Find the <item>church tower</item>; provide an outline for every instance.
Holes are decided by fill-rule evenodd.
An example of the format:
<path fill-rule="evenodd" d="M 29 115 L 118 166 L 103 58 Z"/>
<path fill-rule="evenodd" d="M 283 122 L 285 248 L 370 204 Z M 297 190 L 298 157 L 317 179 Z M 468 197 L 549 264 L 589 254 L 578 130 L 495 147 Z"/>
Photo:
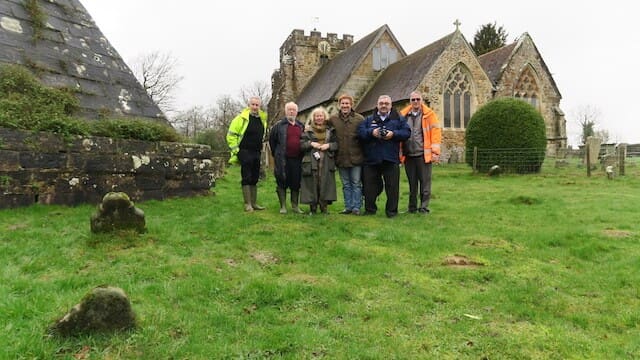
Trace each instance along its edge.
<path fill-rule="evenodd" d="M 294 101 L 308 82 L 322 66 L 341 52 L 353 44 L 353 36 L 345 34 L 340 40 L 335 33 L 327 33 L 326 37 L 322 37 L 320 32 L 313 30 L 307 37 L 302 30 L 295 29 L 280 47 L 279 57 L 280 67 L 273 72 L 272 79 L 272 87 L 273 91 L 271 100 L 268 106 L 269 119 L 273 123 L 283 116 L 284 104 L 290 101 Z"/>

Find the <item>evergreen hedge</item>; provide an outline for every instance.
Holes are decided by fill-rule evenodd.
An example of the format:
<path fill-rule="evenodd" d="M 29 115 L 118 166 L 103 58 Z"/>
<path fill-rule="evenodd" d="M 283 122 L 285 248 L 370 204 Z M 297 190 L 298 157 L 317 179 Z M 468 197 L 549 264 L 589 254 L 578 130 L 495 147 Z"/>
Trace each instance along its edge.
<path fill-rule="evenodd" d="M 499 165 L 503 171 L 522 173 L 538 172 L 545 158 L 547 140 L 544 119 L 537 109 L 525 101 L 512 98 L 499 98 L 488 103 L 476 111 L 472 117 L 466 130 L 465 142 L 466 160 L 469 165 L 473 166 L 474 156 L 474 148 L 478 148 L 476 170 L 486 172 L 494 165 Z"/>

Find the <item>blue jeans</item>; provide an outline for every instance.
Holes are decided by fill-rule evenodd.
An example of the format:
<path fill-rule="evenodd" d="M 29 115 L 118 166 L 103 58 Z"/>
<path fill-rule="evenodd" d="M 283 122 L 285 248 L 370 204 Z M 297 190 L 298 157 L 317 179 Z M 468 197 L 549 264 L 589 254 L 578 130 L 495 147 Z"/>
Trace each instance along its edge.
<path fill-rule="evenodd" d="M 357 210 L 359 211 L 362 205 L 362 183 L 361 178 L 362 166 L 353 166 L 355 167 L 338 168 L 340 177 L 342 182 L 345 207 L 346 210 Z"/>

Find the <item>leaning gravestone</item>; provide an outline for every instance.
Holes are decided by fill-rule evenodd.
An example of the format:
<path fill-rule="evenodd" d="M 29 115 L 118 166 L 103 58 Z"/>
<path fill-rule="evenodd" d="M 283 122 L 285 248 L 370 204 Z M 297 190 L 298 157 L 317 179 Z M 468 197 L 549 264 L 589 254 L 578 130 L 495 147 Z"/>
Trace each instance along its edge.
<path fill-rule="evenodd" d="M 145 218 L 144 213 L 141 209 L 137 208 L 126 193 L 122 192 L 109 192 L 103 198 L 102 202 L 98 207 L 97 212 L 91 216 L 91 229 L 92 233 L 111 232 L 118 230 L 125 230 L 132 229 L 141 233 L 146 232 Z"/>
<path fill-rule="evenodd" d="M 596 137 L 588 137 L 586 141 L 586 149 L 589 153 L 588 156 L 590 163 L 592 167 L 598 162 L 601 145 L 601 139 Z M 584 161 L 586 166 L 587 157 L 586 153 Z"/>
<path fill-rule="evenodd" d="M 121 288 L 108 286 L 100 286 L 95 288 L 85 296 L 80 303 L 76 305 L 66 314 L 49 328 L 49 334 L 53 336 L 60 336 L 65 337 L 93 333 L 102 333 L 126 330 L 135 328 L 135 315 L 132 309 L 129 299 L 125 293 Z"/>

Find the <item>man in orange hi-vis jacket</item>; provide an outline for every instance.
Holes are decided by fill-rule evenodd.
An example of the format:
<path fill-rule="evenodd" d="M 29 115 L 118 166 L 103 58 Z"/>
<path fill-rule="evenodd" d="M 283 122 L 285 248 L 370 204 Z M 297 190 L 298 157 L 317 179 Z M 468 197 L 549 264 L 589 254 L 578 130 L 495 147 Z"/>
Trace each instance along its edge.
<path fill-rule="evenodd" d="M 441 126 L 435 112 L 423 103 L 422 94 L 416 90 L 410 94 L 410 104 L 401 111 L 401 115 L 405 116 L 411 129 L 410 138 L 401 143 L 400 161 L 404 164 L 410 190 L 408 209 L 409 213 L 417 213 L 426 214 L 430 213 L 429 205 L 431 194 L 432 172 L 432 164 L 439 161 L 441 145 Z M 418 193 L 420 202 L 418 205 Z"/>

